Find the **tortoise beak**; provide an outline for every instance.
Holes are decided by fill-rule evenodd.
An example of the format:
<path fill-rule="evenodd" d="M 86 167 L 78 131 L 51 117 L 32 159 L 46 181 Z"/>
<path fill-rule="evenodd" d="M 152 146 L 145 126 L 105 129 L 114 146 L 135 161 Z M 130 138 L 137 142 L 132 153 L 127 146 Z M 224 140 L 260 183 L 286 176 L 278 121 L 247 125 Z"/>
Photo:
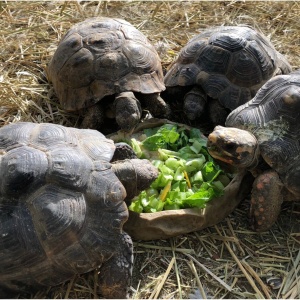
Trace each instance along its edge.
<path fill-rule="evenodd" d="M 207 141 L 207 147 L 208 151 L 212 154 L 214 154 L 218 152 L 218 147 L 216 145 L 217 138 L 215 134 L 211 133 L 212 134 L 209 134 Z"/>
<path fill-rule="evenodd" d="M 216 145 L 217 138 L 215 134 L 211 133 L 208 137 L 207 143 L 207 147 L 208 151 L 212 157 L 228 164 L 232 164 L 233 162 L 233 160 L 228 157 L 231 157 L 231 154 L 223 150 L 222 153 L 220 150 Z M 224 156 L 220 154 L 223 153 L 224 155 Z"/>

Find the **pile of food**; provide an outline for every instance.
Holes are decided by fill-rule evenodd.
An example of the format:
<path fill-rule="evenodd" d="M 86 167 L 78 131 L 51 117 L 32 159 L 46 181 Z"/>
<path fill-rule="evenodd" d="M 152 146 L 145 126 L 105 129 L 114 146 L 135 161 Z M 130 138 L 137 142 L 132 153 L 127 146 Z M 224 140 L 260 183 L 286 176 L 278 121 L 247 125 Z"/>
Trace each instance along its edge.
<path fill-rule="evenodd" d="M 199 129 L 193 128 L 188 130 L 175 124 L 165 124 L 158 127 L 144 129 L 140 135 L 132 137 L 129 142 L 139 158 L 148 158 L 159 171 L 159 175 L 155 181 L 151 184 L 150 188 L 142 192 L 134 198 L 128 209 L 138 213 L 146 212 L 151 213 L 166 210 L 170 210 L 195 207 L 204 208 L 207 202 L 214 198 L 222 195 L 225 187 L 231 180 L 230 174 L 225 174 L 209 154 L 206 148 L 206 139 L 202 134 Z"/>

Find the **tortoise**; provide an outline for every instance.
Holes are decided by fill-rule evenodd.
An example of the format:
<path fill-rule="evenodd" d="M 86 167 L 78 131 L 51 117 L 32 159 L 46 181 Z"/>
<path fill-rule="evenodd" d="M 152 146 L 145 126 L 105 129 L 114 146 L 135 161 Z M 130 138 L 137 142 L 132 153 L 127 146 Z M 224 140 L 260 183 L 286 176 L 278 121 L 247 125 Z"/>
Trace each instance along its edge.
<path fill-rule="evenodd" d="M 254 97 L 258 89 L 267 81 L 274 76 L 291 72 L 291 66 L 282 54 L 277 51 L 269 40 L 261 33 L 249 26 L 220 26 L 207 29 L 192 38 L 182 49 L 177 58 L 171 65 L 164 78 L 166 90 L 162 95 L 166 101 L 172 103 L 175 99 L 179 104 L 179 109 L 183 109 L 188 120 L 193 121 L 197 124 L 209 124 L 207 130 L 211 131 L 215 125 L 224 125 L 227 116 L 232 110 L 245 103 Z"/>
<path fill-rule="evenodd" d="M 209 135 L 207 144 L 209 153 L 216 159 L 239 169 L 246 169 L 252 172 L 255 178 L 252 188 L 250 211 L 250 220 L 252 228 L 257 231 L 265 231 L 271 228 L 279 215 L 283 201 L 300 201 L 300 195 L 300 80 L 300 70 L 286 75 L 278 75 L 271 79 L 262 87 L 251 101 L 235 109 L 229 114 L 225 123 L 226 127 L 216 126 L 213 132 Z"/>
<path fill-rule="evenodd" d="M 169 109 L 164 100 L 159 95 L 165 88 L 163 81 L 163 73 L 160 59 L 154 47 L 142 33 L 127 21 L 115 18 L 97 17 L 87 19 L 71 27 L 61 40 L 46 69 L 46 76 L 53 85 L 55 91 L 64 110 L 69 111 L 80 111 L 84 116 L 81 127 L 101 130 L 105 125 L 104 121 L 114 117 L 119 128 L 129 131 L 140 121 L 142 115 L 142 107 L 150 112 L 155 117 L 167 117 Z"/>
<path fill-rule="evenodd" d="M 123 231 L 123 225 L 128 217 L 128 209 L 124 200 L 129 201 L 142 190 L 148 188 L 153 180 L 158 176 L 158 171 L 148 160 L 138 159 L 123 159 L 121 151 L 115 151 L 119 146 L 96 130 L 71 128 L 47 123 L 40 124 L 27 122 L 21 122 L 4 126 L 0 130 L 0 170 L 1 174 L 0 201 L 0 296 L 31 291 L 44 287 L 57 285 L 71 278 L 76 274 L 85 273 L 100 266 L 99 283 L 101 295 L 108 298 L 126 298 L 132 271 L 132 241 L 129 235 Z M 125 149 L 121 143 L 121 149 Z"/>

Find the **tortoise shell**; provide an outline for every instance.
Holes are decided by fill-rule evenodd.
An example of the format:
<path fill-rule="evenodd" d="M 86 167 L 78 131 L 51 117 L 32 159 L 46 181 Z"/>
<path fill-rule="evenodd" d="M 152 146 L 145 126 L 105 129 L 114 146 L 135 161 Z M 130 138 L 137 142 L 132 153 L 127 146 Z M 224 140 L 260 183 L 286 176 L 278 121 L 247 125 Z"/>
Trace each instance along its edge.
<path fill-rule="evenodd" d="M 230 110 L 232 110 L 244 103 L 253 98 L 257 91 L 267 80 L 276 75 L 289 73 L 292 69 L 286 59 L 277 51 L 266 37 L 249 26 L 219 26 L 221 27 L 210 28 L 192 38 L 180 52 L 178 57 L 171 66 L 165 76 L 164 80 L 166 88 L 178 86 L 191 86 L 196 85 L 200 86 L 209 97 L 219 100 L 222 106 Z"/>
<path fill-rule="evenodd" d="M 132 25 L 126 21 L 114 18 L 98 17 L 90 18 L 73 26 L 65 35 L 60 42 L 57 49 L 46 70 L 49 81 L 51 81 L 62 106 L 66 110 L 73 111 L 92 106 L 106 96 L 128 91 L 137 92 L 145 94 L 159 93 L 165 89 L 163 81 L 163 74 L 160 59 L 154 47 L 143 34 Z"/>
<path fill-rule="evenodd" d="M 268 165 L 279 174 L 279 176 L 287 188 L 295 195 L 300 198 L 300 134 L 300 70 L 286 75 L 280 75 L 271 79 L 260 89 L 252 100 L 232 111 L 227 118 L 226 123 L 226 127 L 234 127 L 249 131 L 255 136 L 258 142 L 261 156 Z"/>
<path fill-rule="evenodd" d="M 122 228 L 128 217 L 128 211 L 124 200 L 127 191 L 112 170 L 111 160 L 114 154 L 115 146 L 113 142 L 97 131 L 71 128 L 47 123 L 39 124 L 21 122 L 5 126 L 0 129 L 0 245 L 0 287 L 16 290 L 31 286 L 49 286 L 58 284 L 78 273 L 83 273 L 96 268 L 119 251 Z"/>

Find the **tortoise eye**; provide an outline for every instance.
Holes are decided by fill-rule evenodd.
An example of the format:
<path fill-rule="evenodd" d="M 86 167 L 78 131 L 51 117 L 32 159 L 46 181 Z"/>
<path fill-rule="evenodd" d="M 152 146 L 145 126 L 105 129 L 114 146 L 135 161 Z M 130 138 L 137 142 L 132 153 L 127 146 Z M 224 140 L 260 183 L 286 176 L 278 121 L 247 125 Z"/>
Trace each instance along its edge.
<path fill-rule="evenodd" d="M 234 143 L 230 142 L 228 143 L 226 143 L 225 146 L 226 150 L 232 150 L 236 148 L 234 147 L 236 147 Z"/>

